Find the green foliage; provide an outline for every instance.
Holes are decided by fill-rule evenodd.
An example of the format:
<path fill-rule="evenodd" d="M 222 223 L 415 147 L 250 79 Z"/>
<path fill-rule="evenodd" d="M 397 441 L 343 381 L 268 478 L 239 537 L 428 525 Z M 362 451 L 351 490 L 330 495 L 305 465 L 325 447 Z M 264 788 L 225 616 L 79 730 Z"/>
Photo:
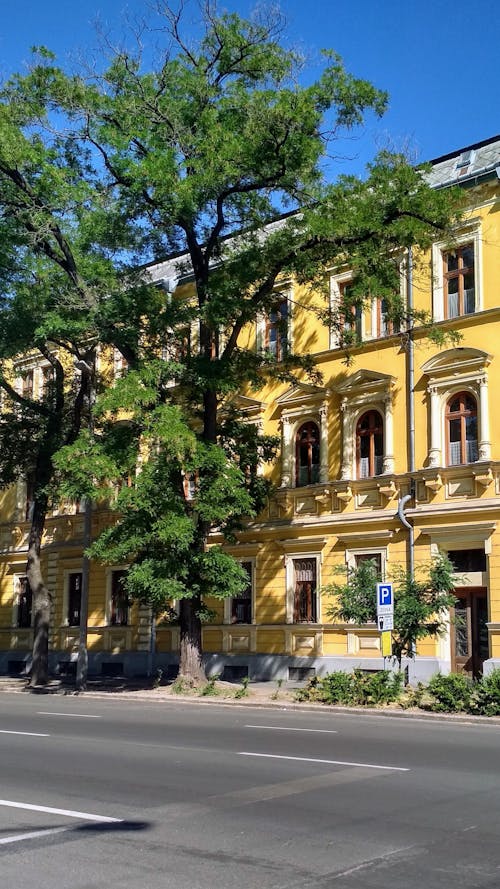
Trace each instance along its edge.
<path fill-rule="evenodd" d="M 402 672 L 392 672 L 384 670 L 368 673 L 357 667 L 352 673 L 336 671 L 321 677 L 315 677 L 311 679 L 306 687 L 297 691 L 296 698 L 301 701 L 316 701 L 332 705 L 336 704 L 358 706 L 375 706 L 397 702 L 400 698 L 403 680 Z"/>
<path fill-rule="evenodd" d="M 433 561 L 428 569 L 420 571 L 420 578 L 412 577 L 405 570 L 396 569 L 393 576 L 394 588 L 394 611 L 393 656 L 400 665 L 403 657 L 414 658 L 417 641 L 428 636 L 438 636 L 446 631 L 449 608 L 455 605 L 453 567 L 446 557 L 440 556 Z M 345 583 L 333 583 L 324 587 L 324 592 L 335 597 L 335 601 L 327 610 L 327 614 L 335 620 L 359 625 L 376 621 L 376 585 L 378 578 L 375 563 L 363 560 L 356 568 L 347 570 Z"/>
<path fill-rule="evenodd" d="M 489 716 L 496 716 L 500 715 L 500 670 L 496 669 L 474 684 L 469 702 L 469 711 L 474 714 Z"/>
<path fill-rule="evenodd" d="M 242 678 L 241 683 L 241 687 L 236 691 L 234 695 L 235 699 L 241 699 L 249 696 L 249 688 L 250 680 L 248 676 Z"/>
<path fill-rule="evenodd" d="M 466 674 L 452 674 L 447 675 L 437 674 L 431 678 L 427 686 L 425 695 L 419 705 L 434 712 L 457 712 L 468 711 L 473 687 L 472 681 Z"/>
<path fill-rule="evenodd" d="M 201 688 L 200 693 L 201 696 L 219 696 L 220 691 L 216 685 L 216 683 L 219 678 L 219 674 L 210 677 L 205 685 Z"/>
<path fill-rule="evenodd" d="M 126 582 L 128 593 L 162 612 L 173 597 L 192 603 L 182 611 L 180 635 L 197 624 L 199 646 L 205 597 L 237 594 L 245 582 L 234 562 L 209 543 L 213 531 L 228 540 L 263 507 L 270 488 L 258 471 L 260 463 L 274 458 L 277 441 L 260 435 L 238 407 L 237 393 L 249 394 L 267 381 L 319 380 L 311 358 L 288 351 L 283 361 L 243 343 L 242 329 L 272 308 L 281 276 L 293 275 L 324 290 L 325 268 L 349 265 L 356 276 L 355 301 L 386 295 L 394 317 L 405 310 L 398 299 L 400 250 L 413 245 L 428 247 L 438 231 L 442 238 L 461 212 L 455 191 L 429 189 L 423 171 L 412 168 L 401 155 L 379 154 L 363 179 L 342 175 L 332 185 L 325 175 L 335 139 L 347 135 L 369 115 L 384 113 L 387 94 L 349 73 L 336 53 L 326 52 L 318 79 L 301 87 L 298 56 L 280 43 L 280 21 L 271 15 L 248 21 L 205 5 L 199 40 L 184 32 L 183 15 L 159 3 L 159 21 L 153 23 L 159 61 L 155 68 L 125 47 L 112 58 L 106 70 L 91 77 L 65 72 L 48 49 L 38 47 L 29 73 L 12 77 L 0 89 L 0 283 L 6 283 L 0 309 L 10 356 L 33 347 L 43 350 L 66 349 L 72 360 L 85 358 L 85 343 L 115 347 L 128 363 L 128 372 L 111 387 L 105 378 L 91 381 L 98 396 L 90 423 L 90 392 L 81 388 L 58 415 L 66 422 L 86 403 L 87 412 L 60 435 L 49 434 L 44 452 L 50 471 L 42 487 L 52 484 L 54 464 L 61 494 L 109 501 L 117 520 L 93 544 L 90 555 L 109 563 L 131 563 Z M 177 273 L 192 275 L 192 296 L 186 299 L 153 286 L 144 263 L 183 253 Z M 345 327 L 326 302 L 321 317 L 341 332 Z M 5 466 L 5 480 L 20 470 L 20 448 Z M 78 437 L 80 425 L 92 431 Z M 409 646 L 407 630 L 401 651 Z"/>

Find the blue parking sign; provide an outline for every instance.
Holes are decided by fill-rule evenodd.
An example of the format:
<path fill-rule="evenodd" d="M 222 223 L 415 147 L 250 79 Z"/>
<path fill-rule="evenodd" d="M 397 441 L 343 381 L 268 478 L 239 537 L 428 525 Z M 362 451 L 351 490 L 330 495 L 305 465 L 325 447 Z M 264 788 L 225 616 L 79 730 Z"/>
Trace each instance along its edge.
<path fill-rule="evenodd" d="M 377 583 L 377 612 L 379 616 L 382 615 L 392 614 L 394 609 L 394 605 L 393 588 L 392 583 Z"/>

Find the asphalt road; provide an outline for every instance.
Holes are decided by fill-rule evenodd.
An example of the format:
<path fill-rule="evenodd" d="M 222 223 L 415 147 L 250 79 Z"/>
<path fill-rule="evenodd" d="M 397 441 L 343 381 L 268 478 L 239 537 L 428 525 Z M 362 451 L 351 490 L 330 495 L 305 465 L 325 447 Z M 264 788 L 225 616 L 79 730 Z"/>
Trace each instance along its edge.
<path fill-rule="evenodd" d="M 110 701 L 81 697 L 38 696 L 0 695 L 0 872 L 3 889 L 119 889 L 339 889 L 443 889 L 500 887 L 500 726 L 478 726 L 366 716 L 191 704 Z"/>

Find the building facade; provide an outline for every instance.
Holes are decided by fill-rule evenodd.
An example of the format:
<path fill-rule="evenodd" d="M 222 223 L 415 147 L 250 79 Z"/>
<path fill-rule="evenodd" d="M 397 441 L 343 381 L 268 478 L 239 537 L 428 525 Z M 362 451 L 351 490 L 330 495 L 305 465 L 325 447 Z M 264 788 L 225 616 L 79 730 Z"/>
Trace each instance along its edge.
<path fill-rule="evenodd" d="M 500 411 L 495 410 L 500 376 L 500 136 L 433 161 L 429 177 L 436 189 L 459 183 L 466 193 L 468 210 L 452 244 L 436 242 L 427 256 L 403 257 L 401 292 L 406 304 L 429 314 L 437 331 L 459 333 L 458 345 L 435 345 L 422 325 L 400 331 L 387 320 L 383 300 L 376 300 L 344 322 L 355 335 L 348 366 L 334 334 L 315 319 L 316 294 L 287 280 L 277 293 L 276 310 L 245 334 L 278 358 L 289 343 L 297 353 L 312 354 L 323 384 L 271 385 L 241 396 L 240 405 L 250 421 L 281 438 L 280 460 L 270 469 L 275 489 L 263 514 L 240 534 L 237 543 L 228 547 L 248 573 L 248 589 L 238 598 L 214 602 L 214 618 L 202 630 L 208 672 L 255 678 L 297 678 L 358 665 L 370 670 L 382 667 L 380 637 L 375 625 L 340 625 L 327 616 L 332 601 L 323 590 L 341 566 L 356 566 L 362 559 L 374 559 L 383 578 L 390 579 L 395 569 L 413 563 L 417 570 L 439 552 L 447 552 L 456 568 L 457 622 L 451 613 L 447 634 L 421 642 L 409 671 L 420 679 L 440 670 L 478 674 L 500 664 Z M 120 584 L 126 565 L 106 567 L 93 563 L 90 572 L 88 639 L 90 673 L 141 675 L 154 665 L 175 668 L 179 641 L 176 623 L 158 623 L 153 652 L 150 614 L 147 607 L 129 604 Z M 0 493 L 0 672 L 22 672 L 28 664 L 32 642 L 31 595 L 25 576 L 30 496 L 24 484 Z M 79 634 L 82 572 L 83 515 L 73 506 L 48 518 L 42 562 L 53 600 L 50 640 L 51 667 L 58 672 L 70 671 L 76 662 Z M 331 304 L 341 299 L 351 280 L 348 269 L 329 277 Z M 24 368 L 21 386 L 44 387 L 44 367 Z M 111 519 L 105 510 L 94 513 L 92 532 L 95 536 Z M 155 278 L 176 277 L 173 262 L 154 267 Z"/>

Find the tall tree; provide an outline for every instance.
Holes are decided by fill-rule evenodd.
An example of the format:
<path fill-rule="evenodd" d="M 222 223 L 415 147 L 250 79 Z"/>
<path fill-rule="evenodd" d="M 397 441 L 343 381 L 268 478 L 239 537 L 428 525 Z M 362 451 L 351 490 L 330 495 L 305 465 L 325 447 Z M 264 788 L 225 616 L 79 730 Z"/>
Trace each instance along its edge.
<path fill-rule="evenodd" d="M 180 600 L 181 673 L 195 680 L 202 677 L 201 621 L 206 595 L 230 593 L 244 580 L 229 559 L 209 545 L 214 528 L 231 533 L 236 522 L 258 510 L 262 490 L 256 483 L 258 440 L 254 439 L 252 460 L 239 452 L 239 441 L 222 407 L 247 384 L 262 382 L 267 373 L 285 379 L 298 369 L 313 372 L 312 363 L 285 350 L 279 363 L 268 353 L 244 347 L 241 334 L 246 325 L 275 307 L 278 281 L 283 274 L 324 286 L 325 267 L 348 262 L 359 280 L 357 292 L 385 294 L 393 314 L 401 310 L 398 295 L 400 251 L 411 245 L 428 246 L 437 231 L 444 231 L 458 210 L 451 194 L 429 189 L 422 171 L 411 168 L 400 155 L 381 154 L 370 167 L 364 179 L 342 175 L 332 184 L 326 179 L 326 162 L 336 137 L 362 123 L 367 113 L 383 114 L 387 94 L 348 73 L 337 55 L 326 52 L 322 75 L 308 87 L 300 84 L 300 59 L 280 43 L 280 23 L 275 19 L 245 21 L 234 14 L 218 14 L 211 3 L 205 4 L 201 37 L 194 41 L 184 29 L 182 15 L 161 3 L 163 47 L 155 67 L 125 49 L 116 53 L 105 71 L 70 77 L 49 58 L 22 81 L 22 89 L 39 98 L 60 120 L 65 114 L 71 124 L 71 153 L 87 152 L 86 181 L 99 181 L 102 194 L 113 195 L 112 207 L 101 214 L 109 231 L 123 231 L 123 219 L 132 220 L 142 237 L 143 256 L 153 261 L 181 252 L 180 269 L 193 277 L 190 299 L 174 301 L 172 333 L 178 345 L 174 359 L 167 354 L 162 366 L 142 355 L 129 379 L 117 387 L 114 408 L 132 410 L 137 442 L 154 441 L 124 502 L 130 507 L 98 547 L 101 556 L 126 555 L 134 565 L 127 582 L 131 591 L 148 599 L 157 588 Z M 108 402 L 91 449 L 95 461 L 99 454 L 116 462 L 116 453 L 108 453 L 105 432 L 112 405 Z M 142 315 L 134 336 L 137 343 L 147 343 L 153 318 Z M 79 442 L 72 454 L 80 476 L 86 443 Z M 186 316 L 197 342 L 183 343 Z M 194 499 L 180 483 L 187 478 L 194 483 Z M 325 304 L 325 318 L 342 328 Z M 127 314 L 115 322 L 131 329 Z M 90 460 L 87 477 L 98 477 Z"/>
<path fill-rule="evenodd" d="M 75 154 L 70 143 L 52 128 L 49 108 L 37 91 L 35 74 L 32 83 L 16 77 L 0 90 L 0 388 L 4 396 L 0 418 L 0 486 L 22 481 L 28 484 L 30 508 L 25 517 L 30 520 L 26 574 L 33 594 L 34 634 L 31 684 L 46 684 L 48 677 L 48 639 L 51 599 L 42 571 L 41 550 L 54 470 L 52 458 L 61 447 L 74 441 L 90 416 L 90 395 L 94 386 L 96 349 L 100 338 L 115 345 L 133 362 L 134 352 L 124 330 L 118 330 L 113 315 L 114 300 L 125 290 L 129 301 L 135 293 L 135 311 L 140 311 L 141 284 L 134 292 L 134 275 L 127 276 L 125 260 L 119 255 L 124 233 L 102 227 L 102 215 L 108 199 L 89 174 L 86 151 Z M 127 243 L 129 250 L 134 241 L 129 232 Z"/>

